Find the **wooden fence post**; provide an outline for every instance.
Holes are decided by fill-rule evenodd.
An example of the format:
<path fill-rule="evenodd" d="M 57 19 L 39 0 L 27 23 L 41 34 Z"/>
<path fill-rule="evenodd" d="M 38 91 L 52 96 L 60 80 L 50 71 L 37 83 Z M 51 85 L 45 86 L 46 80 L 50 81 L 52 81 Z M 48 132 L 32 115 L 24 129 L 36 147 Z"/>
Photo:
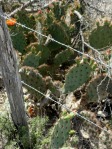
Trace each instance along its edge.
<path fill-rule="evenodd" d="M 7 26 L 5 22 L 6 22 L 4 18 L 2 16 L 4 15 L 1 6 L 0 9 L 0 58 L 2 73 L 4 84 L 5 85 L 8 97 L 11 110 L 11 114 L 12 118 L 14 124 L 18 130 L 24 126 L 25 129 L 26 127 L 26 132 L 23 132 L 27 134 L 27 138 L 26 142 L 29 142 L 28 133 L 28 127 L 27 123 L 25 110 L 24 106 L 23 95 L 22 86 L 20 76 L 18 71 L 17 60 L 17 56 L 12 44 L 11 38 L 9 34 L 9 32 Z M 21 134 L 20 138 L 22 138 L 23 137 L 21 136 L 26 134 Z"/>

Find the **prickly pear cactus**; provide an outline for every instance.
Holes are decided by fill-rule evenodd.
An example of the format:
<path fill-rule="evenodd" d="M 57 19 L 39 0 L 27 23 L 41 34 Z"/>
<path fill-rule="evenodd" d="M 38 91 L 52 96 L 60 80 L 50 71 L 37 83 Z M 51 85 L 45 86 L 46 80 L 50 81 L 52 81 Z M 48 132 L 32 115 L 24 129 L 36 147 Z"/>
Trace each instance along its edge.
<path fill-rule="evenodd" d="M 99 98 L 102 100 L 106 98 L 108 94 L 108 93 L 112 94 L 112 90 L 111 92 L 112 86 L 112 81 L 108 78 L 110 77 L 106 77 L 105 75 L 98 75 L 98 76 L 92 79 L 89 83 L 86 88 L 87 98 L 88 98 L 88 102 L 94 102 L 98 101 L 98 97 Z M 107 87 L 107 91 L 106 89 Z"/>
<path fill-rule="evenodd" d="M 89 37 L 89 41 L 91 45 L 92 46 L 97 49 L 105 48 L 106 47 L 112 45 L 112 25 L 110 23 L 106 22 L 105 23 L 103 26 L 101 26 L 98 24 L 96 29 L 94 29 L 91 33 Z"/>
<path fill-rule="evenodd" d="M 54 64 L 56 65 L 60 65 L 64 63 L 64 62 L 68 62 L 67 61 L 71 56 L 71 54 L 72 56 L 74 52 L 72 50 L 68 49 L 66 50 L 65 50 L 57 54 L 54 59 Z"/>
<path fill-rule="evenodd" d="M 25 55 L 23 62 L 23 66 L 26 66 L 35 67 L 35 68 L 39 66 L 39 62 L 41 53 L 36 54 L 31 52 L 29 54 Z"/>
<path fill-rule="evenodd" d="M 60 119 L 59 120 L 55 126 L 54 127 L 54 128 L 51 140 L 50 149 L 58 149 L 62 147 L 65 142 L 69 137 L 69 133 L 71 129 L 71 120 L 74 116 L 74 113 L 71 113 L 66 116 L 64 116 Z"/>
<path fill-rule="evenodd" d="M 21 68 L 20 71 L 21 77 L 24 82 L 38 90 L 42 92 L 43 93 L 45 93 L 46 89 L 45 81 L 43 79 L 41 74 L 40 76 L 40 74 L 37 70 L 30 67 L 25 67 L 25 66 Z M 26 86 L 25 86 L 29 91 L 31 94 L 35 96 L 35 98 L 39 100 L 42 96 L 41 94 Z"/>
<path fill-rule="evenodd" d="M 82 63 L 77 65 L 76 65 L 71 68 L 68 72 L 65 79 L 64 89 L 64 93 L 66 93 L 74 91 L 88 81 L 92 70 L 91 66 L 87 63 Z"/>

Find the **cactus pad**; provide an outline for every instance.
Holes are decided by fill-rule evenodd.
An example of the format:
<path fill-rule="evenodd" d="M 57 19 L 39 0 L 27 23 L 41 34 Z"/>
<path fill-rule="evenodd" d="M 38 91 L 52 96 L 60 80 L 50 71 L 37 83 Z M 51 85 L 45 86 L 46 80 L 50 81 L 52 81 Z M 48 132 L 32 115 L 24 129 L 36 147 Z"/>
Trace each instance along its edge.
<path fill-rule="evenodd" d="M 71 56 L 71 54 L 72 56 L 74 52 L 72 50 L 68 49 L 66 50 L 65 50 L 57 54 L 54 59 L 54 64 L 56 65 L 60 65 L 64 63 L 64 62 L 68 62 L 67 61 Z"/>
<path fill-rule="evenodd" d="M 24 54 L 25 52 L 25 48 L 27 45 L 26 41 L 25 36 L 22 32 L 20 32 L 17 30 L 12 30 L 12 32 L 16 35 L 12 36 L 11 37 L 13 44 L 14 48 L 20 52 L 20 53 Z"/>
<path fill-rule="evenodd" d="M 67 74 L 65 79 L 64 92 L 65 93 L 71 92 L 75 90 L 81 86 L 88 81 L 90 75 L 92 70 L 89 64 L 87 63 L 83 63 L 72 67 Z"/>
<path fill-rule="evenodd" d="M 58 41 L 62 43 L 64 43 L 69 45 L 70 43 L 69 29 L 65 23 L 60 23 L 54 22 L 48 29 L 48 34 L 51 34 L 52 38 L 53 38 Z M 53 41 L 51 41 L 48 45 L 49 49 L 53 50 L 57 50 L 61 48 L 61 47 L 65 47 L 61 45 L 57 43 L 56 43 Z"/>
<path fill-rule="evenodd" d="M 24 11 L 18 11 L 16 16 L 17 20 L 17 22 L 18 22 L 25 25 L 30 28 L 35 29 L 36 27 L 36 22 L 34 16 L 30 15 L 28 15 L 27 11 L 23 10 Z M 21 30 L 26 31 L 24 32 L 29 32 L 29 30 L 28 29 L 24 29 L 23 27 L 23 30 L 21 26 Z"/>
<path fill-rule="evenodd" d="M 46 89 L 45 81 L 44 81 L 42 77 L 37 70 L 34 69 L 30 67 L 25 67 L 25 66 L 21 68 L 20 71 L 21 77 L 24 82 L 38 90 L 42 92 L 43 93 L 45 93 Z M 31 91 L 32 95 L 35 95 L 36 99 L 39 99 L 43 96 L 41 94 L 36 92 L 36 91 L 33 90 L 28 87 L 27 88 L 29 91 L 30 93 Z"/>
<path fill-rule="evenodd" d="M 23 62 L 23 66 L 37 67 L 39 66 L 40 54 L 42 53 L 38 53 L 37 55 L 33 53 L 30 53 L 26 55 Z"/>
<path fill-rule="evenodd" d="M 74 113 L 70 113 L 69 115 L 65 116 L 60 119 L 59 120 L 55 126 L 54 127 L 53 134 L 52 135 L 50 149 L 58 149 L 63 146 L 63 145 L 65 142 L 69 137 L 69 133 L 71 129 L 71 118 L 75 117 L 74 116 Z"/>
<path fill-rule="evenodd" d="M 104 77 L 105 79 L 105 75 L 100 75 L 96 77 L 91 80 L 88 85 L 86 89 L 88 100 L 90 102 L 96 102 L 98 99 L 97 86 L 102 82 L 100 81 L 104 80 L 100 86 L 98 88 L 99 95 L 100 99 L 105 99 L 106 98 L 108 93 L 112 94 L 112 89 L 111 91 L 112 87 L 112 81 L 108 79 L 110 78 L 108 77 L 107 76 L 105 80 Z M 106 87 L 107 87 L 107 91 L 106 92 Z M 109 86 L 108 83 L 108 81 L 109 82 Z M 108 88 L 107 86 L 108 85 Z"/>
<path fill-rule="evenodd" d="M 40 51 L 41 53 L 39 63 L 40 65 L 44 63 L 46 63 L 49 58 L 50 55 L 50 51 L 46 46 L 42 45 L 37 45 L 36 47 L 36 51 Z"/>
<path fill-rule="evenodd" d="M 99 49 L 112 45 L 112 24 L 111 26 L 108 22 L 104 22 L 106 23 L 102 26 L 99 26 L 98 24 L 97 28 L 92 31 L 90 36 L 89 37 L 89 41 L 91 45 L 92 46 L 97 49 Z"/>

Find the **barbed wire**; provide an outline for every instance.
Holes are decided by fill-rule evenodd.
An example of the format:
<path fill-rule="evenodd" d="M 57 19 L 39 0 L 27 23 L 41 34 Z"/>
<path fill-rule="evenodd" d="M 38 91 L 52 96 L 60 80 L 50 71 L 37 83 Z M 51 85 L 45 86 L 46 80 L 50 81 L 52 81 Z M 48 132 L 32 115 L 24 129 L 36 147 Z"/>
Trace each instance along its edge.
<path fill-rule="evenodd" d="M 65 109 L 69 112 L 73 112 L 74 111 L 70 110 L 71 109 L 66 106 L 62 104 L 58 101 L 56 101 L 50 97 L 45 95 L 45 94 L 40 91 L 37 89 L 36 89 L 33 87 L 29 85 L 23 81 L 21 81 L 23 85 L 24 85 L 39 93 L 45 97 L 49 99 L 59 105 Z M 79 117 L 83 119 L 97 127 L 102 130 L 106 132 L 110 135 L 112 135 L 108 132 L 109 131 L 99 126 L 85 117 L 83 116 L 79 113 L 75 111 L 74 114 L 75 114 Z"/>
<path fill-rule="evenodd" d="M 71 112 L 74 113 L 74 117 L 75 115 L 75 114 L 79 117 L 85 120 L 93 125 L 101 130 L 106 132 L 110 135 L 112 135 L 108 132 L 109 131 L 105 129 L 100 126 L 99 126 L 92 121 L 88 119 L 79 113 L 75 110 L 75 111 L 70 110 L 70 108 L 69 108 L 65 105 L 64 105 L 58 101 L 55 100 L 49 96 L 48 96 L 42 92 L 32 86 L 28 84 L 22 80 L 21 79 L 21 83 L 26 86 L 37 92 L 48 99 L 49 99 L 55 103 L 59 105 L 66 110 L 71 113 Z M 13 77 L 11 74 L 7 73 L 8 74 L 12 77 Z M 57 99 L 59 99 L 58 97 Z"/>

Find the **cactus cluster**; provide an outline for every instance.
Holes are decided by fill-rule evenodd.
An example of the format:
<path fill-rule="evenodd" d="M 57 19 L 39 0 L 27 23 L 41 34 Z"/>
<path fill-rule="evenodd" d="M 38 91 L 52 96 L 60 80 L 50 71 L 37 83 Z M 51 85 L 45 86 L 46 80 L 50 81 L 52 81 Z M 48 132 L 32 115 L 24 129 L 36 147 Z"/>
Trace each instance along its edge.
<path fill-rule="evenodd" d="M 75 111 L 80 110 L 80 106 L 82 109 L 82 101 L 86 106 L 87 102 L 97 102 L 100 96 L 100 100 L 106 99 L 107 94 L 111 94 L 112 81 L 109 77 L 105 75 L 101 75 L 95 76 L 96 75 L 91 73 L 96 69 L 97 65 L 93 61 L 88 58 L 87 59 L 83 56 L 77 55 L 74 51 L 63 46 L 64 44 L 74 46 L 77 50 L 82 51 L 82 47 L 80 43 L 77 42 L 80 27 L 80 23 L 78 18 L 73 13 L 74 9 L 72 10 L 65 5 L 64 2 L 55 2 L 50 6 L 45 10 L 40 10 L 33 16 L 28 14 L 24 11 L 20 11 L 14 16 L 17 21 L 34 30 L 37 30 L 40 34 L 35 33 L 28 31 L 30 30 L 25 29 L 18 25 L 9 27 L 12 36 L 11 36 L 14 47 L 20 53 L 21 61 L 20 72 L 22 80 L 30 86 L 34 88 L 32 89 L 27 86 L 26 87 L 31 96 L 26 99 L 31 98 L 35 106 L 31 105 L 28 108 L 28 112 L 30 117 L 35 117 L 38 115 L 40 115 L 38 111 L 37 105 L 41 107 L 40 105 L 43 104 L 43 109 L 53 115 L 55 110 L 59 115 L 61 110 L 63 111 L 57 103 L 54 107 L 54 103 L 50 102 L 45 101 L 46 98 L 43 98 L 43 94 L 50 97 L 55 100 L 60 102 Z M 66 116 L 60 116 L 59 120 L 54 124 L 52 133 L 50 141 L 50 149 L 64 149 L 64 145 L 69 138 L 72 133 L 71 129 L 72 127 L 72 123 L 71 119 L 74 117 L 74 113 L 71 113 Z M 96 29 L 92 31 L 89 38 L 90 45 L 99 50 L 103 48 L 112 44 L 112 25 L 107 22 L 102 26 L 98 24 Z M 82 120 L 82 124 L 87 130 L 87 134 L 91 133 L 89 137 L 79 130 L 82 137 L 86 139 L 91 137 L 93 139 L 98 136 L 93 129 L 89 128 L 89 124 Z M 83 111 L 79 113 L 86 117 L 91 119 L 93 118 L 94 122 L 97 122 L 92 113 L 88 113 Z M 68 8 L 71 13 L 68 26 L 66 20 L 66 14 Z M 82 9 L 77 1 L 75 1 L 76 7 L 81 12 Z M 91 58 L 93 53 L 86 47 L 83 48 L 85 52 L 90 52 Z M 43 34 L 47 37 L 48 36 L 47 40 L 41 34 Z M 53 112 L 47 110 L 51 108 L 52 107 Z M 99 69 L 95 72 L 99 75 Z M 54 38 L 49 40 L 49 37 Z M 70 35 L 72 31 L 73 35 Z M 79 141 L 75 140 L 80 144 Z M 103 74 L 101 69 L 101 74 Z M 52 92 L 47 92 L 50 90 Z M 76 95 L 78 93 L 81 95 Z M 62 45 L 59 43 L 63 43 Z M 78 98 L 75 96 L 79 96 Z M 86 100 L 82 99 L 86 98 Z M 45 104 L 43 103 L 44 100 Z M 59 111 L 56 110 L 59 109 Z"/>
<path fill-rule="evenodd" d="M 74 52 L 69 49 L 67 49 L 62 45 L 53 41 L 54 40 L 49 40 L 48 43 L 44 37 L 43 36 L 41 41 L 40 36 L 39 34 L 38 37 L 36 33 L 32 33 L 28 30 L 22 27 L 22 26 L 17 25 L 9 28 L 12 35 L 12 41 L 15 49 L 21 53 L 21 66 L 26 66 L 31 67 L 37 69 L 42 76 L 52 76 L 54 80 L 55 79 L 57 78 L 57 72 L 59 73 L 60 66 L 64 65 L 64 63 L 68 63 L 71 58 L 72 56 L 72 60 L 74 56 Z M 66 18 L 66 14 L 68 7 L 67 5 L 65 8 L 65 3 L 64 1 L 62 2 L 55 2 L 45 10 L 39 10 L 35 15 L 35 16 L 28 14 L 25 10 L 17 12 L 18 13 L 14 15 L 14 17 L 17 21 L 19 23 L 23 24 L 29 28 L 36 30 L 40 28 L 41 26 L 40 32 L 48 36 L 49 35 L 56 40 L 64 44 L 70 45 L 71 43 L 71 35 L 70 37 L 71 31 L 71 26 L 73 28 L 72 24 L 68 27 L 65 20 Z"/>
<path fill-rule="evenodd" d="M 23 66 L 20 70 L 21 77 L 23 81 L 32 87 L 43 93 L 47 93 L 46 92 L 48 88 L 54 95 L 58 97 L 60 96 L 60 92 L 59 89 L 52 80 L 52 78 L 48 76 L 49 77 L 43 78 L 43 77 L 39 72 L 38 70 L 31 67 Z M 39 101 L 42 98 L 40 97 L 44 97 L 38 92 L 37 92 L 34 90 L 28 87 L 26 87 L 31 94 L 32 96 L 33 94 L 34 99 Z"/>
<path fill-rule="evenodd" d="M 36 36 L 37 40 L 31 39 L 34 40 L 30 43 L 34 43 L 34 45 L 29 43 L 28 39 L 30 36 L 30 32 L 27 30 L 25 30 L 21 27 L 16 28 L 15 26 L 10 28 L 10 29 L 12 33 L 16 31 L 17 35 L 11 37 L 15 48 L 16 49 L 21 53 L 22 53 L 22 69 L 24 73 L 21 73 L 23 80 L 24 80 L 34 87 L 38 89 L 39 89 L 39 85 L 41 90 L 41 91 L 45 92 L 46 90 L 46 86 L 50 88 L 52 92 L 56 95 L 57 91 L 56 87 L 53 85 L 52 81 L 50 81 L 48 85 L 44 78 L 42 77 L 52 76 L 51 80 L 56 80 L 56 79 L 60 77 L 60 81 L 62 76 L 65 80 L 64 85 L 62 89 L 64 94 L 74 91 L 80 87 L 84 84 L 88 83 L 90 79 L 92 70 L 93 69 L 91 65 L 87 62 L 77 63 L 75 58 L 76 56 L 76 52 L 75 54 L 73 50 L 67 49 L 62 45 L 53 41 L 54 40 L 50 40 L 46 43 L 45 39 L 40 41 L 40 39 L 36 34 L 32 36 Z M 71 16 L 71 21 L 69 27 L 66 22 L 67 7 L 65 7 L 64 2 L 64 1 L 60 3 L 58 2 L 53 3 L 51 8 L 51 6 L 47 7 L 47 11 L 40 11 L 33 17 L 32 15 L 28 15 L 25 11 L 21 11 L 16 14 L 15 17 L 17 20 L 19 22 L 26 25 L 28 27 L 35 29 L 37 29 L 39 24 L 40 24 L 41 28 L 41 33 L 42 33 L 48 36 L 49 35 L 56 40 L 62 43 L 67 45 L 71 44 L 71 28 L 75 30 L 75 28 L 72 23 L 73 21 Z M 112 27 L 110 26 L 112 25 L 107 22 L 106 21 L 102 27 L 98 24 L 96 29 L 92 31 L 90 36 L 89 37 L 90 44 L 96 48 L 101 48 L 110 44 L 111 44 L 111 33 Z M 86 88 L 87 95 L 89 100 L 93 101 L 97 96 L 96 87 L 99 83 L 94 83 L 95 79 L 91 81 L 90 81 Z M 63 69 L 64 64 L 67 64 L 66 70 L 62 71 L 60 71 L 62 66 Z M 71 67 L 71 63 L 68 62 L 72 60 L 70 59 L 73 59 L 75 64 Z M 60 72 L 64 72 L 64 75 L 59 75 Z M 108 81 L 104 82 L 104 87 L 107 82 Z M 98 37 L 98 41 L 96 37 L 96 35 Z M 31 74 L 31 77 L 27 74 Z M 99 80 L 103 79 L 101 77 Z M 80 57 L 79 55 L 79 59 L 81 60 Z M 71 11 L 71 12 L 75 9 L 69 11 Z M 25 70 L 27 67 L 27 71 Z M 29 71 L 28 73 L 26 72 Z M 92 93 L 91 91 L 92 88 Z"/>

